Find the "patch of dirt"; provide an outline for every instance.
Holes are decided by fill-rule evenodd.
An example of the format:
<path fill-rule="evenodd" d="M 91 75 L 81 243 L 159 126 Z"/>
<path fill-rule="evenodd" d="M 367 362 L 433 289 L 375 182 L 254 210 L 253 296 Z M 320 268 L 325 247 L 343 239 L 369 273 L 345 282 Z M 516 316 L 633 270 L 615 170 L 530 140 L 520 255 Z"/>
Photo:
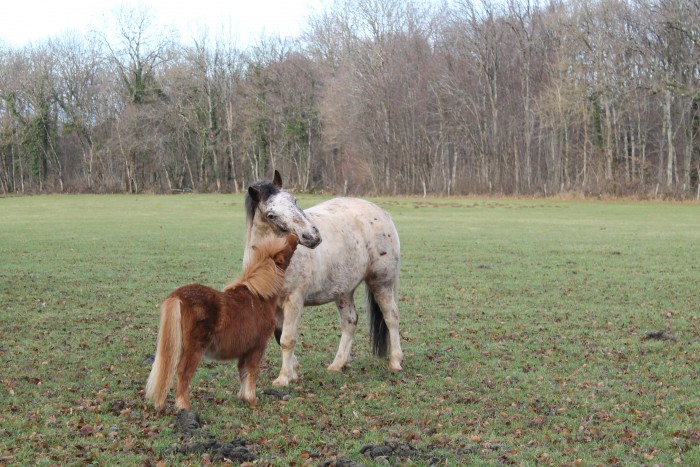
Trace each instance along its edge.
<path fill-rule="evenodd" d="M 659 331 L 650 331 L 645 333 L 644 338 L 645 339 L 666 340 L 670 340 L 675 341 L 676 337 L 672 335 L 672 334 L 665 330 Z"/>
<path fill-rule="evenodd" d="M 370 444 L 363 446 L 360 450 L 360 454 L 365 458 L 370 459 L 378 464 L 391 465 L 402 465 L 410 461 L 420 461 L 429 466 L 435 466 L 443 464 L 445 459 L 435 456 L 429 451 L 427 452 L 407 443 L 395 441 L 389 441 L 379 445 L 374 445 Z M 320 463 L 318 467 L 354 467 L 362 465 L 345 456 L 340 456 L 336 458 L 327 459 Z"/>
<path fill-rule="evenodd" d="M 317 465 L 319 467 L 362 467 L 362 464 L 357 463 L 351 459 L 347 457 L 343 456 L 337 456 L 339 457 L 326 459 Z"/>
<path fill-rule="evenodd" d="M 175 432 L 179 434 L 181 438 L 189 438 L 197 436 L 200 432 L 202 428 L 202 422 L 198 413 L 188 410 L 180 410 L 177 414 L 175 424 Z"/>
<path fill-rule="evenodd" d="M 278 390 L 269 388 L 265 388 L 267 389 L 262 390 L 262 394 L 272 398 L 274 399 L 285 400 L 285 401 L 290 399 L 292 395 L 288 392 Z"/>
<path fill-rule="evenodd" d="M 171 453 L 192 454 L 190 453 L 208 454 L 212 461 L 230 461 L 234 463 L 252 462 L 258 457 L 248 449 L 246 441 L 237 437 L 229 442 L 219 441 L 208 431 L 202 427 L 202 421 L 199 415 L 195 411 L 180 410 L 176 417 L 174 431 L 179 435 L 181 443 L 173 447 Z"/>
<path fill-rule="evenodd" d="M 247 443 L 244 439 L 236 438 L 228 442 L 217 440 L 204 426 L 203 422 L 198 413 L 192 411 L 182 410 L 177 413 L 174 425 L 174 432 L 179 436 L 180 442 L 169 450 L 169 455 L 180 454 L 207 454 L 212 462 L 224 462 L 238 464 L 254 461 L 258 459 L 257 455 L 249 450 Z M 379 445 L 368 444 L 359 449 L 359 454 L 365 459 L 380 465 L 403 465 L 407 463 L 417 462 L 429 466 L 443 465 L 445 461 L 444 457 L 437 456 L 429 448 L 423 449 L 408 443 L 397 441 L 389 441 Z M 335 457 L 325 459 L 318 463 L 318 467 L 362 467 L 364 463 L 359 463 L 346 455 L 339 455 Z M 277 397 L 290 396 L 286 393 L 271 390 L 270 397 Z"/>

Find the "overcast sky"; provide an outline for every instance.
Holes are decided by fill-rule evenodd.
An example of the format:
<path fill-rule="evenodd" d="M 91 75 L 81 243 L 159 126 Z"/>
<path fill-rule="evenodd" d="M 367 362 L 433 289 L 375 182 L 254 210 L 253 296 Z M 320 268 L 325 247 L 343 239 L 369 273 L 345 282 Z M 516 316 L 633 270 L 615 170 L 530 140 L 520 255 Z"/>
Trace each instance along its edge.
<path fill-rule="evenodd" d="M 330 2 L 327 0 L 153 0 L 147 1 L 115 0 L 4 0 L 0 17 L 0 42 L 14 47 L 23 47 L 31 42 L 37 43 L 52 37 L 59 37 L 70 31 L 74 31 L 81 35 L 105 23 L 105 18 L 112 17 L 115 8 L 121 5 L 131 6 L 146 5 L 152 10 L 155 20 L 160 24 L 174 27 L 180 32 L 181 40 L 185 42 L 206 27 L 213 36 L 224 30 L 229 32 L 244 45 L 252 43 L 263 35 L 296 36 L 308 16 Z"/>

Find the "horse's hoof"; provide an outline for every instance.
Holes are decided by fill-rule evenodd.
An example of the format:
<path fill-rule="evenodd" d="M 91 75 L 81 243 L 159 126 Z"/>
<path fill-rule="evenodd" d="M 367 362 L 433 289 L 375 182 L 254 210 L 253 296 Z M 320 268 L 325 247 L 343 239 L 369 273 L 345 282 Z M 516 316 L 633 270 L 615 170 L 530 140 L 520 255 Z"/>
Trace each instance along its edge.
<path fill-rule="evenodd" d="M 344 365 L 340 365 L 332 364 L 327 367 L 327 372 L 334 373 L 341 373 L 344 367 Z"/>
<path fill-rule="evenodd" d="M 288 386 L 289 384 L 289 378 L 281 376 L 280 376 L 272 382 L 273 387 L 274 386 Z"/>
<path fill-rule="evenodd" d="M 394 372 L 398 372 L 402 371 L 402 367 L 401 364 L 391 364 L 390 367 L 390 371 Z"/>

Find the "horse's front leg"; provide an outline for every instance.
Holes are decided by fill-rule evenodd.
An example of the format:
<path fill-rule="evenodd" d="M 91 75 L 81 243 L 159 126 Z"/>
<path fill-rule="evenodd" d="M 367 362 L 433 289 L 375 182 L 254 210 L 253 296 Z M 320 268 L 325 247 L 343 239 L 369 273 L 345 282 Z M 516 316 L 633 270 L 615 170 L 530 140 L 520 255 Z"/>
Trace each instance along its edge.
<path fill-rule="evenodd" d="M 284 308 L 278 308 L 276 315 L 276 325 L 275 329 L 274 334 L 277 344 L 281 346 L 281 340 L 282 332 L 284 324 Z M 291 357 L 292 363 L 292 367 L 293 368 L 295 375 L 299 368 L 299 364 L 298 361 L 294 352 L 293 351 Z"/>
<path fill-rule="evenodd" d="M 358 320 L 353 298 L 353 292 L 338 298 L 335 302 L 339 313 L 341 329 L 341 338 L 336 356 L 333 362 L 328 366 L 327 370 L 333 372 L 338 372 L 342 370 L 350 359 L 351 350 L 354 334 Z"/>
<path fill-rule="evenodd" d="M 283 313 L 283 324 L 281 332 L 276 331 L 276 336 L 279 335 L 278 341 L 282 352 L 282 366 L 278 378 L 272 382 L 274 386 L 288 386 L 290 382 L 298 379 L 298 363 L 294 353 L 298 332 L 298 328 L 303 308 L 303 297 L 287 296 L 282 305 Z"/>

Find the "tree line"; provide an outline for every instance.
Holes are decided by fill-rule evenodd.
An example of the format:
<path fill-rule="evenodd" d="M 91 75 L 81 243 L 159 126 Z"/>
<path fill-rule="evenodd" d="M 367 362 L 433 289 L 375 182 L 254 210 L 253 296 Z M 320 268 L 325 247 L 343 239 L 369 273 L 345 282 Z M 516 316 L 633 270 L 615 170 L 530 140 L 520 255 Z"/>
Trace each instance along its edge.
<path fill-rule="evenodd" d="M 147 8 L 116 10 L 107 28 L 82 36 L 70 33 L 19 49 L 0 44 L 0 190 L 1 194 L 49 192 L 238 192 L 257 179 L 268 177 L 274 167 L 284 175 L 286 185 L 301 191 L 325 190 L 343 194 L 472 194 L 541 195 L 559 194 L 700 197 L 700 0 L 533 0 L 428 2 L 419 0 L 336 0 L 324 10 L 310 14 L 300 38 L 262 37 L 253 46 L 241 47 L 229 36 L 204 31 L 186 43 L 158 24 Z"/>

